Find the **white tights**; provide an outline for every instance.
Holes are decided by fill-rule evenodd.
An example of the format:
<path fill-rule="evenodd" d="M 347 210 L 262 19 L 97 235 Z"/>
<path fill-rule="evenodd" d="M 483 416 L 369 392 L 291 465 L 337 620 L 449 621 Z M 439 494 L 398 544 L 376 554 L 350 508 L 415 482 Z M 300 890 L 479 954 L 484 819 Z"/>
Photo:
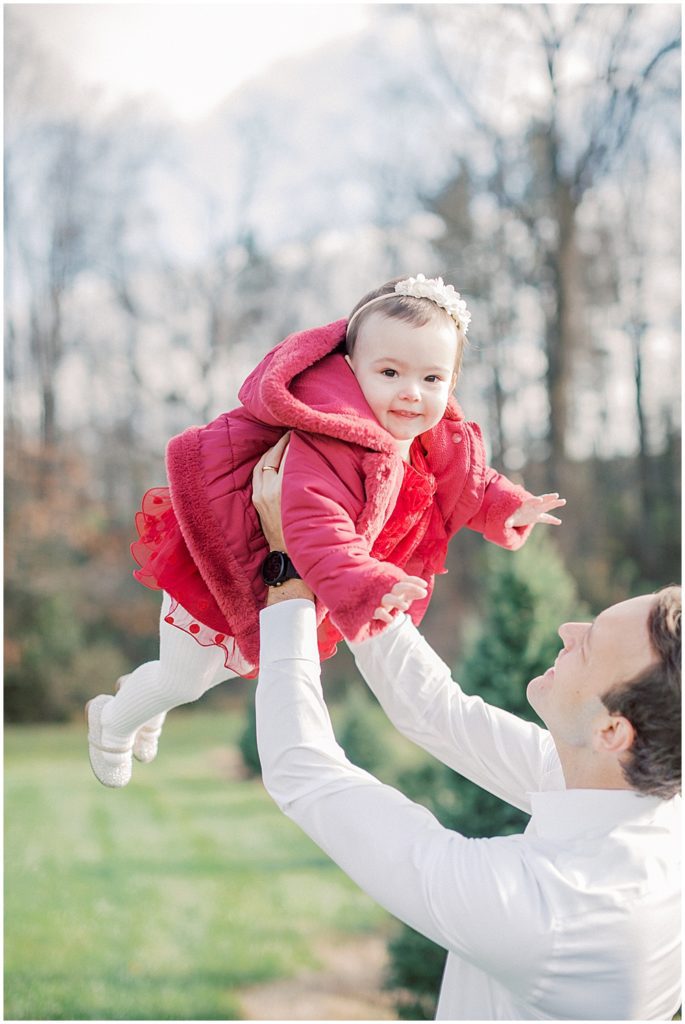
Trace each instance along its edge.
<path fill-rule="evenodd" d="M 164 621 L 171 604 L 169 596 L 164 594 L 160 619 L 160 660 L 142 664 L 127 677 L 118 692 L 102 711 L 102 739 L 105 744 L 128 744 L 142 725 L 147 724 L 154 728 L 161 728 L 167 711 L 179 705 L 195 701 L 214 686 L 237 675 L 225 667 L 223 650 L 218 647 L 203 647 L 194 638 L 175 626 Z"/>

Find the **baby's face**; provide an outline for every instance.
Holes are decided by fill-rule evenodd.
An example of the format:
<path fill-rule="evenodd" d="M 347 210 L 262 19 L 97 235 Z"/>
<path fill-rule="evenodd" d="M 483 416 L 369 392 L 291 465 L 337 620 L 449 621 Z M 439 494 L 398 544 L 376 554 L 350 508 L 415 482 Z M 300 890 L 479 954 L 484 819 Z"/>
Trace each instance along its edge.
<path fill-rule="evenodd" d="M 361 326 L 352 355 L 346 358 L 372 411 L 380 423 L 398 442 L 406 442 L 407 449 L 413 439 L 437 424 L 443 416 L 454 381 L 454 370 L 457 352 L 456 328 L 441 320 L 419 327 L 373 312 Z"/>

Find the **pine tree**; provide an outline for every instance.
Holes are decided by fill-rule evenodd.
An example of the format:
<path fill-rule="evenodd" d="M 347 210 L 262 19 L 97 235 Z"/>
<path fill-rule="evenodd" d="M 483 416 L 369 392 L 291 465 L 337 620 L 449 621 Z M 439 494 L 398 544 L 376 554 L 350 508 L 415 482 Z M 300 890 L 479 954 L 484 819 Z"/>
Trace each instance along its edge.
<path fill-rule="evenodd" d="M 377 706 L 366 690 L 357 685 L 349 689 L 336 716 L 339 720 L 335 729 L 336 735 L 349 760 L 357 766 L 372 773 L 377 772 L 388 760 L 387 746 L 378 730 L 378 723 L 373 713 Z"/>
<path fill-rule="evenodd" d="M 565 567 L 550 536 L 537 529 L 522 550 L 514 554 L 490 546 L 485 553 L 485 612 L 476 639 L 454 675 L 466 693 L 478 694 L 485 700 L 532 721 L 538 720 L 526 700 L 526 684 L 552 664 L 561 645 L 556 629 L 564 620 L 587 618 L 587 611 L 578 599 L 572 578 Z M 435 761 L 401 777 L 398 788 L 430 808 L 445 826 L 470 837 L 506 835 L 523 831 L 529 816 L 462 778 Z M 399 1014 L 402 1019 L 432 1019 L 446 956 L 445 951 L 404 925 L 389 945 L 390 961 L 388 987 L 400 989 Z"/>
<path fill-rule="evenodd" d="M 238 747 L 246 773 L 249 778 L 261 776 L 261 764 L 258 751 L 256 724 L 256 707 L 253 695 L 247 702 L 246 711 L 246 717 L 243 730 L 238 740 Z"/>

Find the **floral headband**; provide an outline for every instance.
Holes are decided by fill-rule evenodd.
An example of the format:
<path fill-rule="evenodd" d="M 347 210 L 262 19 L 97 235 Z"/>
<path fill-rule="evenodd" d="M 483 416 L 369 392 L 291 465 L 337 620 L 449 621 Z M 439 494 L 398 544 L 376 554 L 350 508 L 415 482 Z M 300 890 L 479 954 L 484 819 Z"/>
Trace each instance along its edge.
<path fill-rule="evenodd" d="M 358 314 L 373 303 L 398 295 L 402 295 L 419 298 L 427 298 L 445 310 L 455 321 L 466 335 L 471 318 L 465 302 L 452 285 L 445 285 L 441 277 L 428 279 L 422 274 L 418 274 L 416 278 L 410 277 L 395 284 L 394 291 L 373 298 L 356 310 L 348 322 L 347 329 Z"/>

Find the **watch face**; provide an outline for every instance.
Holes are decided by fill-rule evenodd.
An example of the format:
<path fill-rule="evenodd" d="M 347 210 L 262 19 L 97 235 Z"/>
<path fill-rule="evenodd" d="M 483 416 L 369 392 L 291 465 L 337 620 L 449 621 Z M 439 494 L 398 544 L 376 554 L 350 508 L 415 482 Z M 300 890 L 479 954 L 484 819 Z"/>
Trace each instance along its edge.
<path fill-rule="evenodd" d="M 268 585 L 272 585 L 281 579 L 284 573 L 286 566 L 285 558 L 283 553 L 278 551 L 272 551 L 266 558 L 263 564 L 262 570 L 262 574 L 264 581 Z"/>

